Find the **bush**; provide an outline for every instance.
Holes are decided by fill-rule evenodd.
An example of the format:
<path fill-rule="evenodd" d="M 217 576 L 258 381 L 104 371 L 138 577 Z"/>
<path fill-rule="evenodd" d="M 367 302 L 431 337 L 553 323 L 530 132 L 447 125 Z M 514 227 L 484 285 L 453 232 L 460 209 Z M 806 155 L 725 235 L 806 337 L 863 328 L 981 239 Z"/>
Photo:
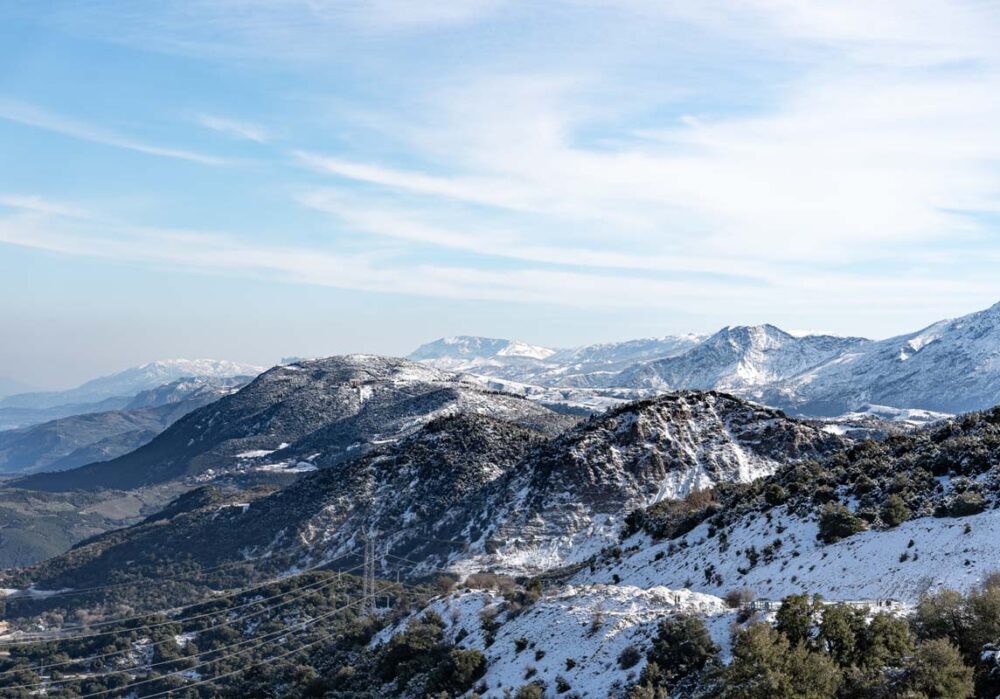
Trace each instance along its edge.
<path fill-rule="evenodd" d="M 947 516 L 954 517 L 968 516 L 980 513 L 984 511 L 986 507 L 986 501 L 980 493 L 973 491 L 966 491 L 952 497 L 946 505 L 944 509 L 943 514 Z"/>
<path fill-rule="evenodd" d="M 685 498 L 677 500 L 664 500 L 644 509 L 635 510 L 626 517 L 624 534 L 628 536 L 642 530 L 656 539 L 675 538 L 690 531 L 717 512 L 720 506 L 712 489 L 694 489 Z"/>
<path fill-rule="evenodd" d="M 903 499 L 898 495 L 893 494 L 889 497 L 883 505 L 880 512 L 880 516 L 884 524 L 889 527 L 896 527 L 911 518 L 912 512 Z"/>
<path fill-rule="evenodd" d="M 712 640 L 701 617 L 689 615 L 681 615 L 663 620 L 659 625 L 658 634 L 648 654 L 648 662 L 658 667 L 661 674 L 661 683 L 668 688 L 682 679 L 701 671 L 707 666 L 717 662 L 720 649 Z"/>
<path fill-rule="evenodd" d="M 772 483 L 766 488 L 764 493 L 765 501 L 768 505 L 775 506 L 783 504 L 787 500 L 787 495 L 783 487 L 776 483 Z"/>
<path fill-rule="evenodd" d="M 638 648 L 634 645 L 629 645 L 622 650 L 618 657 L 618 662 L 620 667 L 626 670 L 635 666 L 641 659 L 642 655 Z"/>
<path fill-rule="evenodd" d="M 972 696 L 974 690 L 972 669 L 965 665 L 959 652 L 947 639 L 940 638 L 926 641 L 921 643 L 909 664 L 906 682 L 909 689 L 918 696 L 932 697 L 942 699 L 965 699 Z"/>
<path fill-rule="evenodd" d="M 515 696 L 516 699 L 543 699 L 544 695 L 544 691 L 542 687 L 536 683 L 530 683 L 520 687 Z"/>
<path fill-rule="evenodd" d="M 809 639 L 815 616 L 822 609 L 818 596 L 811 599 L 806 593 L 798 595 L 789 595 L 782 599 L 782 603 L 776 614 L 775 629 L 786 637 L 792 645 L 805 642 Z"/>
<path fill-rule="evenodd" d="M 755 596 L 754 592 L 750 589 L 745 587 L 744 588 L 734 589 L 726 593 L 724 599 L 728 607 L 735 609 L 743 608 L 751 603 Z"/>
<path fill-rule="evenodd" d="M 817 538 L 824 543 L 831 544 L 865 530 L 867 526 L 863 520 L 852 513 L 845 507 L 841 505 L 828 505 L 823 508 L 820 517 Z"/>
<path fill-rule="evenodd" d="M 447 662 L 444 666 L 446 670 L 445 675 L 448 679 L 447 688 L 462 694 L 472 688 L 475 682 L 485 674 L 487 667 L 487 660 L 483 653 L 474 649 L 463 649 L 455 648 L 450 651 Z"/>
<path fill-rule="evenodd" d="M 785 636 L 763 623 L 754 624 L 739 632 L 734 641 L 732 663 L 722 671 L 723 686 L 717 696 L 727 699 L 826 699 L 834 697 L 840 682 L 840 670 L 827 655 L 811 651 L 801 643 L 793 647 Z"/>

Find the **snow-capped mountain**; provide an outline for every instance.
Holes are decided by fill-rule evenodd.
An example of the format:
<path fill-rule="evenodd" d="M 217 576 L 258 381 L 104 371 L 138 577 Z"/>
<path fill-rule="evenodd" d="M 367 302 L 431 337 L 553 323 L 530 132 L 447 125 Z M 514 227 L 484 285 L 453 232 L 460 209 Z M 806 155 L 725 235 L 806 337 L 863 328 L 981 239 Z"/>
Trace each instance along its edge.
<path fill-rule="evenodd" d="M 595 344 L 561 350 L 548 358 L 549 363 L 556 364 L 573 374 L 601 371 L 612 371 L 636 363 L 680 355 L 694 347 L 704 340 L 706 336 L 694 334 L 639 339 L 620 342 Z"/>
<path fill-rule="evenodd" d="M 640 364 L 607 379 L 609 385 L 637 388 L 652 388 L 670 390 L 693 388 L 711 388 L 753 396 L 760 389 L 800 374 L 868 343 L 865 339 L 818 335 L 794 336 L 772 325 L 726 327 L 682 355 Z"/>
<path fill-rule="evenodd" d="M 187 377 L 202 378 L 228 378 L 241 376 L 252 377 L 264 371 L 263 367 L 238 363 L 226 360 L 202 359 L 170 359 L 151 362 L 91 380 L 73 389 L 12 395 L 0 400 L 0 408 L 16 408 L 45 409 L 57 406 L 94 403 L 113 398 L 130 398 L 138 393 Z"/>
<path fill-rule="evenodd" d="M 1000 403 L 1000 303 L 988 309 L 952 320 L 941 321 L 917 332 L 857 346 L 828 361 L 783 382 L 769 400 L 805 413 L 834 415 L 855 410 L 868 403 L 899 408 L 913 408 L 948 413 L 955 413 L 985 408 Z"/>
<path fill-rule="evenodd" d="M 445 370 L 460 371 L 515 382 L 550 387 L 587 387 L 600 385 L 600 380 L 594 377 L 620 370 L 636 362 L 678 355 L 699 343 L 703 338 L 697 335 L 641 339 L 622 342 L 597 344 L 557 350 L 509 340 L 465 336 L 442 339 L 423 345 L 408 357 Z"/>
<path fill-rule="evenodd" d="M 642 398 L 659 392 L 686 389 L 726 391 L 798 414 L 829 417 L 857 412 L 872 404 L 884 409 L 928 411 L 945 415 L 987 408 L 1000 402 L 1000 303 L 989 309 L 951 320 L 940 321 L 920 331 L 880 341 L 820 334 L 791 334 L 772 325 L 726 327 L 707 338 L 693 335 L 590 346 L 553 351 L 543 358 L 524 354 L 510 361 L 498 354 L 509 341 L 466 338 L 454 345 L 431 343 L 412 355 L 419 361 L 447 363 L 452 368 L 485 377 L 499 390 L 508 390 L 545 402 L 595 408 L 605 407 L 617 401 Z"/>
<path fill-rule="evenodd" d="M 423 345 L 410 354 L 408 358 L 426 363 L 439 368 L 450 370 L 464 370 L 484 364 L 511 362 L 520 360 L 541 361 L 551 357 L 557 350 L 528 344 L 520 341 L 472 336 L 457 336 L 438 340 Z"/>

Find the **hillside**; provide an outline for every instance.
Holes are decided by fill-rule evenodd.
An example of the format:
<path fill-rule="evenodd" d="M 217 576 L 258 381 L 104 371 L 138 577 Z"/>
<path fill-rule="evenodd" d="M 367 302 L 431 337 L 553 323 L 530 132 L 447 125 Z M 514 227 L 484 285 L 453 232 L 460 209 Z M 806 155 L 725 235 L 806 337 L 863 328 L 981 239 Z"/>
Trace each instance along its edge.
<path fill-rule="evenodd" d="M 410 433 L 434 417 L 460 412 L 494 415 L 557 432 L 574 421 L 536 404 L 513 396 L 489 392 L 449 374 L 409 361 L 362 355 L 351 355 L 280 366 L 267 371 L 241 390 L 184 416 L 150 443 L 122 457 L 56 474 L 40 474 L 17 481 L 16 487 L 45 490 L 66 490 L 76 488 L 129 488 L 175 480 L 208 481 L 229 473 L 259 470 L 281 471 L 328 466 L 364 453 L 374 445 L 390 442 Z"/>
<path fill-rule="evenodd" d="M 942 586 L 969 589 L 1000 567 L 995 541 L 1000 534 L 1000 483 L 995 465 L 1000 462 L 1000 407 L 907 435 L 893 436 L 883 442 L 862 442 L 825 460 L 790 466 L 751 484 L 719 487 L 712 501 L 679 514 L 676 508 L 652 507 L 632 517 L 635 533 L 620 545 L 634 552 L 595 575 L 582 574 L 578 581 L 607 582 L 616 575 L 626 584 L 682 586 L 713 594 L 743 586 L 774 599 L 795 592 L 814 592 L 833 599 L 896 598 L 913 603 L 923 592 Z"/>

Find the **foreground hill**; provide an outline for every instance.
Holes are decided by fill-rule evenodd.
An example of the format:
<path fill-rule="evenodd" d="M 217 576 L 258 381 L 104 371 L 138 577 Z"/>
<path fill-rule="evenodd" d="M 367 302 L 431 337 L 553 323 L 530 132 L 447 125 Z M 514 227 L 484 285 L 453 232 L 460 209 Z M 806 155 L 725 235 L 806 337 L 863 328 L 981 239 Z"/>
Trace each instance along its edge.
<path fill-rule="evenodd" d="M 814 592 L 833 599 L 897 598 L 912 603 L 924 592 L 945 586 L 968 590 L 1000 568 L 1000 476 L 1000 407 L 906 435 L 896 435 L 882 442 L 862 442 L 827 460 L 787 467 L 750 485 L 719 488 L 712 499 L 691 509 L 654 506 L 632 517 L 635 534 L 621 544 L 634 552 L 595 575 L 581 574 L 579 582 L 608 582 L 616 576 L 627 584 L 682 586 L 716 595 L 743 586 L 764 597 L 779 598 L 789 593 Z"/>
<path fill-rule="evenodd" d="M 40 474 L 17 481 L 16 487 L 45 490 L 110 488 L 125 489 L 178 480 L 208 481 L 228 473 L 258 470 L 301 472 L 356 457 L 374 445 L 394 441 L 437 416 L 460 412 L 471 412 L 502 417 L 556 433 L 574 421 L 524 399 L 486 391 L 455 376 L 410 361 L 363 355 L 350 355 L 274 367 L 237 392 L 185 416 L 144 447 L 113 460 L 55 474 Z"/>

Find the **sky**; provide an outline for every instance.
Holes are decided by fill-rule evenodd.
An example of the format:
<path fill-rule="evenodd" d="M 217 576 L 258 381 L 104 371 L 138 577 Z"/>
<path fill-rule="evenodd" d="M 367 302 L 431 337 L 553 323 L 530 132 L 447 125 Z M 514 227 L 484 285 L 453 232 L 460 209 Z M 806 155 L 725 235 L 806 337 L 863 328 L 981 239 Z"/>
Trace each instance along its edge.
<path fill-rule="evenodd" d="M 511 337 L 550 347 L 720 329 L 724 325 L 772 323 L 790 330 L 886 337 L 990 306 L 1000 295 L 1000 1 L 646 0 L 186 0 L 0 2 L 0 375 L 50 389 L 162 357 L 216 357 L 267 365 L 284 356 L 316 356 L 358 351 L 401 355 L 436 337 L 463 334 Z"/>

